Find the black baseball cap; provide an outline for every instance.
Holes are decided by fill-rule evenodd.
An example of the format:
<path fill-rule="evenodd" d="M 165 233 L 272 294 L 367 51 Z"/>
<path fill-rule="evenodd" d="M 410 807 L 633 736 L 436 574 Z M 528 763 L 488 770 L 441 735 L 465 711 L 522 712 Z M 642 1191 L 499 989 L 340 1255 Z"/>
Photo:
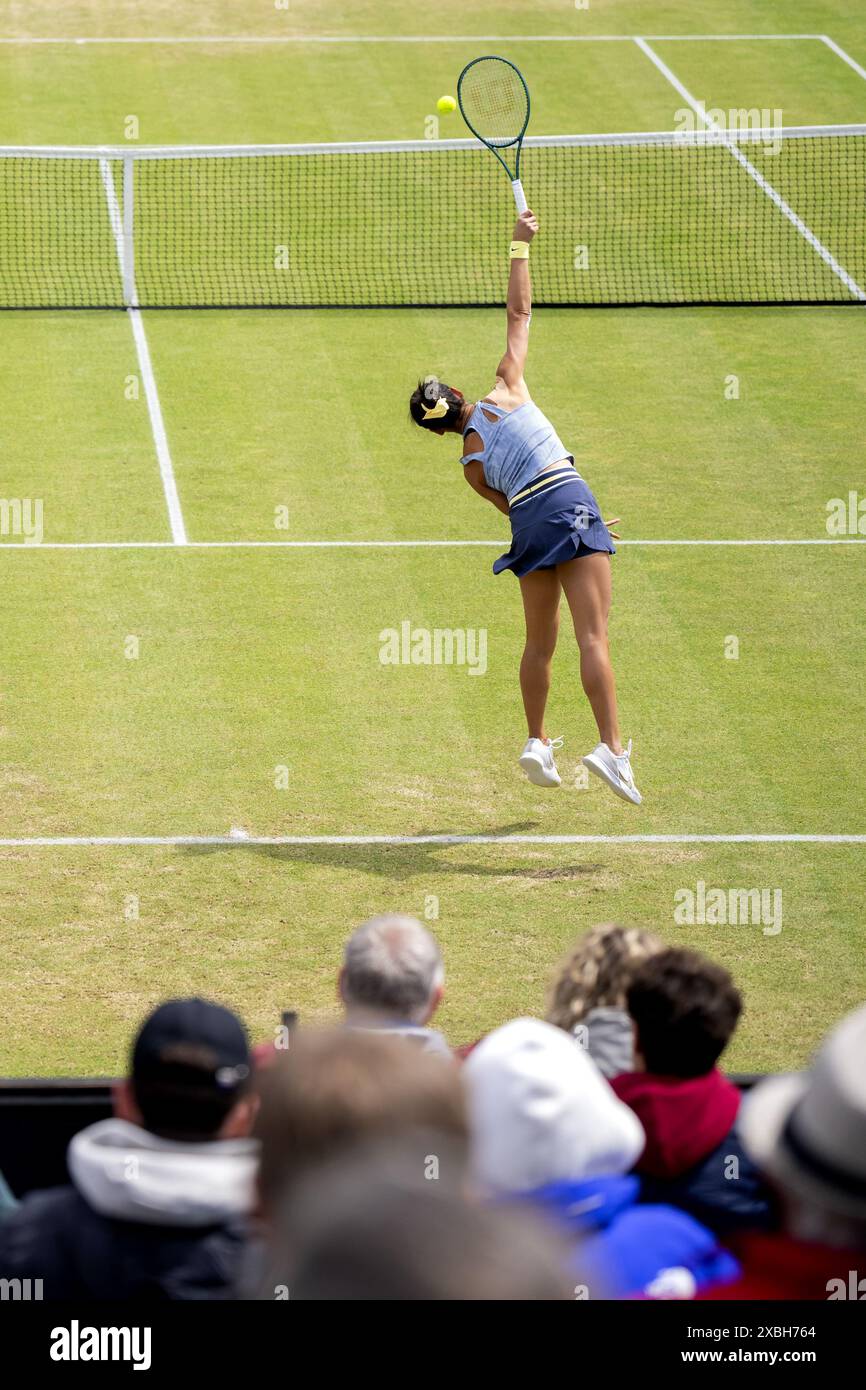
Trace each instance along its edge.
<path fill-rule="evenodd" d="M 221 1120 L 247 1088 L 251 1077 L 251 1059 L 248 1039 L 241 1020 L 226 1007 L 197 997 L 165 1001 L 145 1020 L 132 1047 L 131 1080 L 146 1127 L 157 1133 L 187 1133 L 199 1135 L 211 1128 L 217 1129 Z"/>

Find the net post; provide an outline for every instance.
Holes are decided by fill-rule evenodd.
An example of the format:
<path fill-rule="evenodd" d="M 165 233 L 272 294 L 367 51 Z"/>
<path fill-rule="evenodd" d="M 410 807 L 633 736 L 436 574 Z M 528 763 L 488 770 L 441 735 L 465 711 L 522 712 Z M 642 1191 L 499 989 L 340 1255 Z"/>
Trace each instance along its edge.
<path fill-rule="evenodd" d="M 123 298 L 125 307 L 137 307 L 137 296 L 135 282 L 134 227 L 134 154 L 123 154 Z"/>

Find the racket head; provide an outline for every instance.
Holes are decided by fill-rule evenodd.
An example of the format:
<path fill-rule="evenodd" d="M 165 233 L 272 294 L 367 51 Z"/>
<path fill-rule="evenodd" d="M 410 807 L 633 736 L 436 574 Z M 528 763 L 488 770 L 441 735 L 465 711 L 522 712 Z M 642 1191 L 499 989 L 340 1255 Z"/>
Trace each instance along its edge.
<path fill-rule="evenodd" d="M 473 60 L 463 69 L 458 80 L 457 99 L 463 119 L 472 133 L 494 152 L 521 143 L 527 127 L 530 114 L 530 99 L 527 85 L 518 68 L 508 60 L 494 55 L 484 55 Z"/>

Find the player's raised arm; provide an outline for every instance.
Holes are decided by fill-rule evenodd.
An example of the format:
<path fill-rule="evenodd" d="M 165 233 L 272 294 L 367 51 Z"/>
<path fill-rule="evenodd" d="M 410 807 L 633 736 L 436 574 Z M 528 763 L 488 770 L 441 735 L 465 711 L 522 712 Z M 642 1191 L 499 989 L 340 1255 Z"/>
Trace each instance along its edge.
<path fill-rule="evenodd" d="M 529 245 L 538 229 L 538 220 L 528 209 L 518 217 L 513 234 L 506 312 L 507 316 L 507 342 L 506 351 L 497 368 L 497 375 L 509 389 L 516 390 L 522 387 L 528 344 L 529 323 L 531 315 L 531 285 L 529 267 Z"/>

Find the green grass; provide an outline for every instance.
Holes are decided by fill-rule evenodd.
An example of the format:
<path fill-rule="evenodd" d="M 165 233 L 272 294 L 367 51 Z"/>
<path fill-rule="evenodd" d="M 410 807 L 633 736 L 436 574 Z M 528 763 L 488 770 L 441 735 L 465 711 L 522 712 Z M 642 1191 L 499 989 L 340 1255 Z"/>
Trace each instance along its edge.
<path fill-rule="evenodd" d="M 839 650 L 839 634 L 857 630 L 863 552 L 734 550 L 679 552 L 633 549 L 617 557 L 613 639 L 625 723 L 636 740 L 646 807 L 632 813 L 598 785 L 542 797 L 528 787 L 514 761 L 522 741 L 515 670 L 522 642 L 517 583 L 490 575 L 491 552 L 298 552 L 18 552 L 3 561 L 12 583 L 3 594 L 7 787 L 0 818 L 4 835 L 226 833 L 233 822 L 260 834 L 352 834 L 493 831 L 524 820 L 543 833 L 850 831 L 858 818 L 860 779 L 849 741 L 835 731 L 864 726 L 866 699 L 857 665 Z M 466 666 L 393 666 L 380 662 L 381 633 L 409 620 L 414 627 L 488 630 L 487 671 L 474 677 Z M 561 762 L 569 782 L 579 754 L 594 742 L 591 719 L 579 690 L 574 642 L 563 638 L 549 723 L 569 736 Z M 804 796 L 804 777 L 818 759 L 833 796 Z M 729 634 L 740 638 L 739 660 L 723 656 Z M 289 788 L 275 789 L 275 768 L 287 766 Z M 139 657 L 124 654 L 128 636 L 139 638 Z"/>
<path fill-rule="evenodd" d="M 0 317 L 1 354 L 6 385 L 0 417 L 0 497 L 43 500 L 45 540 L 78 541 L 156 539 L 169 537 L 165 506 L 155 472 L 152 438 L 140 385 L 138 400 L 126 399 L 127 380 L 139 372 L 132 336 L 123 315 L 20 313 Z"/>
<path fill-rule="evenodd" d="M 576 763 L 594 737 L 565 623 L 550 710 L 550 731 L 566 733 L 562 789 L 547 796 L 527 786 L 514 763 L 524 735 L 515 676 L 522 627 L 516 582 L 489 570 L 507 526 L 462 483 L 455 445 L 411 431 L 405 400 L 418 375 L 431 370 L 479 395 L 488 388 L 503 336 L 498 311 L 146 313 L 145 319 L 186 526 L 192 540 L 447 539 L 491 542 L 463 549 L 7 550 L 0 558 L 0 836 L 223 834 L 234 824 L 260 835 L 469 833 L 596 834 L 863 832 L 866 702 L 862 674 L 865 550 L 853 547 L 619 548 L 612 635 L 625 731 L 635 737 L 641 811 L 575 782 Z M 640 923 L 725 961 L 743 986 L 748 1009 L 728 1062 L 746 1070 L 800 1065 L 835 1018 L 866 996 L 862 942 L 866 857 L 860 845 L 261 846 L 203 850 L 127 847 L 0 848 L 1 1070 L 12 1075 L 117 1071 L 139 1016 L 162 995 L 200 991 L 235 1003 L 258 1038 L 270 1035 L 286 1006 L 311 1019 L 331 1016 L 342 939 L 359 919 L 386 908 L 431 913 L 450 978 L 442 1026 L 460 1043 L 518 1013 L 539 1011 L 555 962 L 577 934 L 599 919 Z M 629 540 L 826 538 L 827 501 L 862 486 L 864 315 L 848 309 L 540 311 L 535 314 L 529 382 Z M 213 48 L 0 47 L 0 124 L 5 142 L 121 142 L 124 116 L 139 114 L 142 142 L 418 138 L 426 115 L 477 45 Z M 143 397 L 126 399 L 137 366 L 129 325 L 120 314 L 5 313 L 0 361 L 8 388 L 0 424 L 1 496 L 42 498 L 46 541 L 165 541 L 171 536 Z M 709 107 L 782 107 L 789 122 L 860 120 L 866 83 L 820 43 L 710 44 L 658 44 L 662 57 Z M 444 0 L 436 21 L 464 33 L 826 31 L 864 62 L 863 24 L 840 4 L 728 5 L 594 2 L 588 13 L 551 4 L 463 7 Z M 535 131 L 669 128 L 682 101 L 634 45 L 513 45 L 538 94 Z M 419 17 L 390 0 L 272 12 L 234 4 L 149 6 L 153 32 L 417 32 Z M 407 620 L 415 626 L 486 629 L 489 669 L 382 665 L 380 633 Z M 676 925 L 675 893 L 698 884 L 782 890 L 783 929 Z M 67 4 L 64 33 L 142 33 L 140 6 Z M 28 6 L 30 33 L 58 33 L 56 5 Z M 22 32 L 21 7 L 0 4 L 0 34 Z M 813 209 L 831 246 L 837 225 L 823 202 Z"/>
<path fill-rule="evenodd" d="M 695 946 L 727 964 L 744 987 L 747 1012 L 726 1062 L 735 1069 L 783 1069 L 803 1063 L 831 1021 L 862 1001 L 862 848 L 825 848 L 793 853 L 785 848 L 593 847 L 579 853 L 536 847 L 469 847 L 341 850 L 327 847 L 177 851 L 154 849 L 71 850 L 5 853 L 0 902 L 9 921 L 4 933 L 5 964 L 0 995 L 4 1011 L 3 1072 L 24 1074 L 115 1074 L 123 1067 L 131 1030 L 148 1008 L 165 995 L 198 991 L 239 1007 L 258 1039 L 273 1037 L 283 1009 L 298 1007 L 304 1022 L 335 1016 L 335 977 L 346 926 L 381 910 L 438 910 L 431 925 L 444 946 L 448 968 L 447 998 L 439 1021 L 454 1042 L 470 1041 L 506 1018 L 541 1011 L 552 971 L 575 937 L 595 922 L 611 918 L 650 925 L 672 941 Z M 703 879 L 708 885 L 764 885 L 782 888 L 785 917 L 780 936 L 764 936 L 759 926 L 677 928 L 673 921 L 674 893 Z M 128 920 L 136 898 L 139 919 Z"/>
<path fill-rule="evenodd" d="M 0 117 L 4 143 L 70 144 L 69 105 L 77 102 L 76 143 L 125 144 L 127 116 L 138 117 L 140 144 L 275 143 L 361 139 L 427 138 L 426 122 L 442 92 L 454 89 L 460 69 L 477 54 L 477 43 L 458 42 L 439 45 L 319 45 L 256 47 L 242 45 L 38 48 L 27 54 L 0 55 L 4 68 L 15 66 L 29 93 L 26 105 L 19 103 L 16 88 L 0 90 Z M 506 56 L 517 62 L 538 94 L 533 107 L 533 130 L 550 134 L 597 128 L 584 123 L 604 111 L 607 129 L 670 129 L 672 110 L 681 103 L 634 45 L 599 45 L 574 53 L 570 45 L 508 44 Z M 466 135 L 457 113 L 440 121 L 441 135 Z M 119 53 L 122 57 L 124 82 L 117 81 Z"/>
<path fill-rule="evenodd" d="M 408 422 L 407 396 L 428 370 L 462 387 L 469 397 L 487 392 L 504 338 L 500 311 L 153 313 L 147 322 L 189 533 L 198 539 L 489 539 L 507 536 L 507 523 L 494 509 L 481 505 L 460 478 L 459 443 L 420 436 Z M 866 347 L 866 317 L 854 309 L 763 308 L 759 310 L 594 311 L 538 310 L 533 318 L 529 384 L 541 406 L 551 414 L 609 515 L 623 516 L 625 538 L 826 538 L 827 501 L 857 486 L 851 436 L 866 407 L 866 386 L 860 366 Z M 288 507 L 289 530 L 275 529 L 275 507 Z M 738 380 L 739 399 L 726 398 L 726 382 Z M 473 562 L 486 573 L 493 557 L 481 554 Z M 710 551 L 701 561 L 712 568 L 718 557 Z M 387 428 L 383 429 L 380 403 L 387 403 Z M 329 466 L 319 466 L 324 446 Z"/>

